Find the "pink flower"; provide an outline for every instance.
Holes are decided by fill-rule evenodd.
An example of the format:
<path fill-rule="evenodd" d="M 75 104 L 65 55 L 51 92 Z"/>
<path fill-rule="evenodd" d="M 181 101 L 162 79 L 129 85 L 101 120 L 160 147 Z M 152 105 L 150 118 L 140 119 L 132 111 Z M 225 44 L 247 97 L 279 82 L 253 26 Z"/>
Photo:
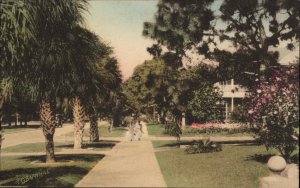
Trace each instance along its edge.
<path fill-rule="evenodd" d="M 271 86 L 271 90 L 272 92 L 276 91 L 276 87 L 275 86 Z"/>
<path fill-rule="evenodd" d="M 253 109 L 249 110 L 248 111 L 249 114 L 253 114 L 255 112 L 252 110 Z"/>
<path fill-rule="evenodd" d="M 262 104 L 266 104 L 267 103 L 267 99 L 262 99 L 261 102 Z"/>

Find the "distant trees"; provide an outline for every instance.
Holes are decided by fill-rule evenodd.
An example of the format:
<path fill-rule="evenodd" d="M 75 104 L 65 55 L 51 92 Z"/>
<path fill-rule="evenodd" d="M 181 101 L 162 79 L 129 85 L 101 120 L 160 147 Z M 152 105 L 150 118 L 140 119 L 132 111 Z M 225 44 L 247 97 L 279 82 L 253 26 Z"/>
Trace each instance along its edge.
<path fill-rule="evenodd" d="M 156 59 L 158 60 L 153 60 L 147 61 L 143 64 L 137 67 L 134 72 L 132 77 L 127 80 L 124 84 L 124 92 L 128 100 L 128 103 L 132 106 L 139 112 L 141 112 L 151 105 L 157 104 L 159 113 L 164 113 L 162 108 L 167 102 L 168 98 L 167 94 L 166 81 L 165 76 L 163 70 L 165 69 L 164 64 L 161 59 Z"/>
<path fill-rule="evenodd" d="M 190 119 L 191 115 L 195 117 L 197 113 L 204 113 L 203 110 L 198 112 L 199 108 L 190 103 L 192 99 L 195 103 L 200 97 L 203 101 L 205 97 L 211 97 L 214 99 L 210 101 L 210 106 L 201 106 L 204 108 L 216 107 L 216 104 L 212 105 L 213 102 L 217 102 L 215 93 L 213 85 L 217 77 L 214 73 L 215 68 L 207 65 L 200 65 L 189 68 L 180 68 L 179 62 L 177 66 L 172 64 L 176 59 L 173 53 L 167 53 L 158 58 L 154 58 L 137 67 L 134 72 L 132 77 L 129 78 L 123 85 L 125 94 L 127 98 L 127 102 L 138 111 L 146 113 L 151 113 L 154 109 L 159 114 L 161 123 L 165 121 L 168 114 L 168 120 L 177 121 L 181 118 L 183 112 Z M 192 106 L 189 109 L 188 105 Z M 206 117 L 205 120 L 209 120 Z"/>
<path fill-rule="evenodd" d="M 154 58 L 137 67 L 134 72 L 132 77 L 127 80 L 124 84 L 124 92 L 128 100 L 128 103 L 132 105 L 138 111 L 142 111 L 146 109 L 151 109 L 155 108 L 160 116 L 162 121 L 164 122 L 168 111 L 172 109 L 176 108 L 176 105 L 178 97 L 176 93 L 178 93 L 179 86 L 177 80 L 179 78 L 178 65 L 171 64 L 177 61 L 176 56 L 171 53 L 167 53 L 158 58 Z"/>

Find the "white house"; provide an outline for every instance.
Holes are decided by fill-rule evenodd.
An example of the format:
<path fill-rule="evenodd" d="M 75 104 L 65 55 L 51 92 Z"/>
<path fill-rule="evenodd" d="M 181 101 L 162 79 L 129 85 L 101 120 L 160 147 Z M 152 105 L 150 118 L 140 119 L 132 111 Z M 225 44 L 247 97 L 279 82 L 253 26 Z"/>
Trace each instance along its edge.
<path fill-rule="evenodd" d="M 216 88 L 217 86 L 223 94 L 222 99 L 223 97 L 224 103 L 224 107 L 225 109 L 224 114 L 226 122 L 229 119 L 230 115 L 233 111 L 236 105 L 241 103 L 243 98 L 245 97 L 246 89 L 242 87 L 234 82 L 234 79 L 233 79 L 226 81 L 222 82 L 218 82 L 215 84 Z"/>

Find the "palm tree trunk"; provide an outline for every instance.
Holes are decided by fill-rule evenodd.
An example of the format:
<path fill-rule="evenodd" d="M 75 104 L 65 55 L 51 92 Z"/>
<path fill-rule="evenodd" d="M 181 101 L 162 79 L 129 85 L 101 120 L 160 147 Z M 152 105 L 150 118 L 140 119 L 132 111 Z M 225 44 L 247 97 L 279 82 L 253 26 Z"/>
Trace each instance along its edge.
<path fill-rule="evenodd" d="M 95 115 L 91 116 L 90 117 L 90 141 L 93 142 L 99 142 L 98 124 L 98 120 L 97 122 L 98 117 Z"/>
<path fill-rule="evenodd" d="M 8 95 L 9 85 L 9 83 L 3 80 L 1 80 L 5 82 L 2 82 L 1 85 L 2 85 L 0 89 L 0 151 L 1 153 L 2 144 L 2 140 L 4 140 L 3 136 L 2 123 L 4 114 L 3 110 L 3 106 L 6 99 Z"/>
<path fill-rule="evenodd" d="M 73 99 L 73 107 L 74 125 L 74 149 L 78 149 L 82 148 L 83 140 L 83 133 L 85 124 L 84 121 L 84 115 L 85 117 L 84 109 L 78 96 Z"/>
<path fill-rule="evenodd" d="M 53 139 L 55 131 L 56 124 L 55 122 L 55 118 L 49 101 L 42 101 L 40 108 L 41 128 L 42 126 L 43 133 L 45 137 L 46 158 L 46 162 L 55 162 L 54 143 Z"/>
<path fill-rule="evenodd" d="M 4 100 L 2 96 L 0 94 L 0 151 L 1 153 L 2 144 L 3 136 L 2 127 L 3 113 L 3 106 Z"/>

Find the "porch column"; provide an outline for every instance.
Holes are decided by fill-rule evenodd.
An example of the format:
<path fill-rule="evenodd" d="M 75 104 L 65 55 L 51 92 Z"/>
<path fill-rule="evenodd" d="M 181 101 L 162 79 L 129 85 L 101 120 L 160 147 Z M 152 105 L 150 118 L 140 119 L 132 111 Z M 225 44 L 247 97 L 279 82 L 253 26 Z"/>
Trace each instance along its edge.
<path fill-rule="evenodd" d="M 228 104 L 229 103 L 225 102 L 225 123 L 229 122 L 228 121 Z"/>
<path fill-rule="evenodd" d="M 233 112 L 234 108 L 234 98 L 232 96 L 231 101 L 231 112 Z"/>
<path fill-rule="evenodd" d="M 185 113 L 182 113 L 182 120 L 181 125 L 182 129 L 185 129 L 186 125 Z"/>

